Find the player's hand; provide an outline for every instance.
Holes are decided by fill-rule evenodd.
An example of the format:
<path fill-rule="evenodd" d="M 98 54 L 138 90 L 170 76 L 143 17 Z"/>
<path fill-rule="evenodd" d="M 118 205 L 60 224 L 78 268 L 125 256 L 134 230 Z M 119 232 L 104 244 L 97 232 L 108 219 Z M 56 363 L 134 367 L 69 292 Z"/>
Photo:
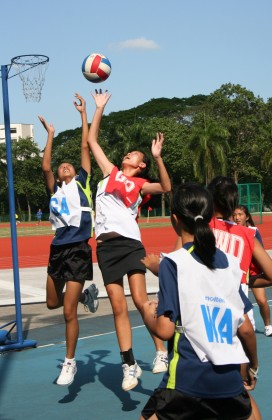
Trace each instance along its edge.
<path fill-rule="evenodd" d="M 91 96 L 94 98 L 96 105 L 97 108 L 104 108 L 106 105 L 111 96 L 111 93 L 110 95 L 106 89 L 104 93 L 103 94 L 102 89 L 95 89 L 95 93 L 91 93 Z"/>
<path fill-rule="evenodd" d="M 78 103 L 75 101 L 73 101 L 75 107 L 80 113 L 85 112 L 86 112 L 86 102 L 85 100 L 80 94 L 76 93 L 75 94 L 76 99 L 80 102 Z"/>
<path fill-rule="evenodd" d="M 241 372 L 244 386 L 247 391 L 251 391 L 254 390 L 255 387 L 257 382 L 257 373 L 255 376 L 252 370 L 250 370 L 249 365 L 245 364 L 247 365 L 241 365 Z"/>
<path fill-rule="evenodd" d="M 160 157 L 161 156 L 162 148 L 164 140 L 164 136 L 163 133 L 160 132 L 156 134 L 156 138 L 154 140 L 153 138 L 151 150 L 153 158 L 155 159 Z"/>
<path fill-rule="evenodd" d="M 48 133 L 49 134 L 50 134 L 54 135 L 55 131 L 53 124 L 48 124 L 46 121 L 42 116 L 38 115 L 38 117 L 44 127 Z"/>
<path fill-rule="evenodd" d="M 146 317 L 150 317 L 157 318 L 157 311 L 158 301 L 156 300 L 149 300 L 144 303 L 142 307 L 143 316 Z"/>
<path fill-rule="evenodd" d="M 158 276 L 159 266 L 160 261 L 160 257 L 158 255 L 152 254 L 145 256 L 141 261 L 145 266 L 148 270 L 149 269 L 154 275 Z"/>

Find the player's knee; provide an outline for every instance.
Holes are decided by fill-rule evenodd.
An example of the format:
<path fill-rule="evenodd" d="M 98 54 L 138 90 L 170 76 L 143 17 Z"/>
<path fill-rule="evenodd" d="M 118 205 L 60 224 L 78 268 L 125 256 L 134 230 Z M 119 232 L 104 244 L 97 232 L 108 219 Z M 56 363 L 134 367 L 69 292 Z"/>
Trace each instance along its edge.
<path fill-rule="evenodd" d="M 111 302 L 113 314 L 115 317 L 122 316 L 128 313 L 128 309 L 126 299 L 117 301 L 111 300 Z"/>
<path fill-rule="evenodd" d="M 56 309 L 57 307 L 57 305 L 56 305 L 51 302 L 47 302 L 47 309 L 52 310 Z"/>
<path fill-rule="evenodd" d="M 77 318 L 77 311 L 70 308 L 65 308 L 63 312 L 64 318 L 66 323 L 67 322 L 71 322 Z"/>
<path fill-rule="evenodd" d="M 268 306 L 267 301 L 266 299 L 258 299 L 257 301 L 256 299 L 258 306 L 263 307 L 265 307 L 267 304 Z"/>
<path fill-rule="evenodd" d="M 56 309 L 62 306 L 62 302 L 59 300 L 52 299 L 47 297 L 46 303 L 47 307 L 47 309 L 52 310 Z"/>

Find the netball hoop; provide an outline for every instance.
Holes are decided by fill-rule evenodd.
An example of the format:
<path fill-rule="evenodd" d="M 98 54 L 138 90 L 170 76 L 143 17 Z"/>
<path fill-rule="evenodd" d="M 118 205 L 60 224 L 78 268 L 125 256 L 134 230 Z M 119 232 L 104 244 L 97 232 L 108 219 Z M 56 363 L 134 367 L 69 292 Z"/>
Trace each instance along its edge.
<path fill-rule="evenodd" d="M 27 101 L 34 101 L 39 102 L 41 98 L 41 92 L 44 84 L 45 74 L 49 60 L 47 56 L 36 54 L 30 55 L 23 55 L 15 57 L 11 60 L 11 64 L 7 65 L 1 65 L 1 71 L 4 117 L 6 148 L 6 155 L 8 182 L 9 210 L 10 222 L 13 267 L 14 289 L 16 320 L 0 326 L 0 352 L 31 347 L 35 347 L 37 344 L 36 340 L 23 339 L 20 287 L 19 272 L 18 255 L 17 232 L 15 214 L 15 200 L 12 161 L 11 133 L 10 126 L 9 98 L 8 91 L 8 79 L 17 75 L 21 78 L 23 85 L 23 92 Z M 12 339 L 10 333 L 16 327 L 16 340 Z M 16 74 L 12 76 L 8 76 L 12 66 L 15 70 Z M 9 330 L 5 330 L 4 327 L 9 327 Z"/>
<path fill-rule="evenodd" d="M 23 87 L 23 91 L 26 101 L 40 102 L 41 98 L 41 94 L 45 79 L 45 74 L 48 67 L 49 57 L 43 55 L 33 54 L 31 55 L 23 55 L 15 57 L 11 59 L 11 64 L 16 72 L 19 76 L 22 82 Z"/>

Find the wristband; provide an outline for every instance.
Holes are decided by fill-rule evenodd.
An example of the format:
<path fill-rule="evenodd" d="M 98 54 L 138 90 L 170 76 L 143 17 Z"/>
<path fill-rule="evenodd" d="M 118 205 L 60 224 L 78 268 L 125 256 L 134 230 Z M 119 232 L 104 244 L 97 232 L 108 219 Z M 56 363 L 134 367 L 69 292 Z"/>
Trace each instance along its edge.
<path fill-rule="evenodd" d="M 257 369 L 255 371 L 251 368 L 249 368 L 249 371 L 253 374 L 254 378 L 258 379 L 258 375 L 259 367 L 257 367 Z"/>

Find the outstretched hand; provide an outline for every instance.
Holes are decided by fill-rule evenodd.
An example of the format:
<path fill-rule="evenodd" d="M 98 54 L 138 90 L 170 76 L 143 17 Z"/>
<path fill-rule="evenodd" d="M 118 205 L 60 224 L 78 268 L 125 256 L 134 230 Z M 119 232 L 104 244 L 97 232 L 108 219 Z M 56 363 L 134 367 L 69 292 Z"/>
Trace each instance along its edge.
<path fill-rule="evenodd" d="M 75 94 L 76 99 L 79 101 L 79 105 L 76 101 L 73 101 L 75 108 L 81 113 L 86 111 L 86 102 L 85 100 L 80 94 L 76 93 Z"/>
<path fill-rule="evenodd" d="M 91 96 L 94 98 L 95 102 L 97 108 L 104 108 L 106 105 L 111 96 L 111 93 L 110 95 L 106 89 L 104 93 L 103 94 L 102 89 L 95 89 L 95 93 L 92 93 L 91 91 Z"/>
<path fill-rule="evenodd" d="M 38 117 L 44 127 L 48 133 L 49 134 L 55 135 L 54 134 L 55 130 L 53 124 L 48 124 L 44 118 L 42 116 L 38 115 Z"/>
<path fill-rule="evenodd" d="M 155 159 L 161 156 L 162 148 L 164 140 L 164 136 L 163 133 L 160 132 L 156 134 L 156 138 L 154 140 L 153 138 L 151 150 L 153 158 L 155 158 Z"/>

